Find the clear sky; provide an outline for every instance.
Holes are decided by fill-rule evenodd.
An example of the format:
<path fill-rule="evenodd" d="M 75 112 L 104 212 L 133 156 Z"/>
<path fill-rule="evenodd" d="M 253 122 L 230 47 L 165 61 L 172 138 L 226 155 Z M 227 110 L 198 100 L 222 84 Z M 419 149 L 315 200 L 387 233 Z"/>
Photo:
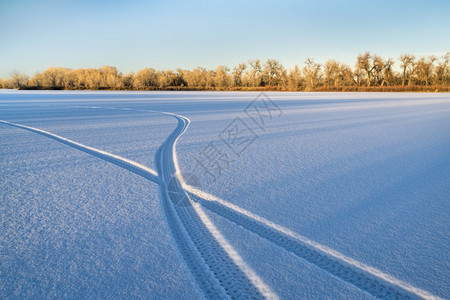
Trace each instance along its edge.
<path fill-rule="evenodd" d="M 412 53 L 419 56 L 450 51 L 450 1 L 419 1 L 389 0 L 367 1 L 344 0 L 340 1 L 324 0 L 239 1 L 187 0 L 183 1 L 143 0 L 114 1 L 100 0 L 0 0 L 0 77 L 7 77 L 14 69 L 31 75 L 50 66 L 62 66 L 72 68 L 113 65 L 123 72 L 136 71 L 145 67 L 164 69 L 205 67 L 212 68 L 222 64 L 230 67 L 252 58 L 276 58 L 289 68 L 297 64 L 302 65 L 306 58 L 311 57 L 320 62 L 333 58 L 353 65 L 357 54 L 368 51 L 387 57 L 397 58 L 401 53 Z"/>

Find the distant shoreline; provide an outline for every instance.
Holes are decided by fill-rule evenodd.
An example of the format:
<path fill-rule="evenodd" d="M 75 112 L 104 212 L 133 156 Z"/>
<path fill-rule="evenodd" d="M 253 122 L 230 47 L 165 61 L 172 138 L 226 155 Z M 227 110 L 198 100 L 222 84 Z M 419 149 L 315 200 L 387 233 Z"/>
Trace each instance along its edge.
<path fill-rule="evenodd" d="M 85 68 L 73 69 L 61 67 L 49 67 L 45 71 L 36 73 L 32 76 L 16 71 L 12 73 L 10 78 L 0 79 L 0 88 L 31 90 L 146 90 L 191 91 L 270 91 L 345 92 L 450 92 L 450 51 L 441 57 L 430 56 L 417 58 L 411 54 L 402 54 L 398 59 L 400 69 L 396 70 L 392 67 L 396 62 L 391 58 L 384 59 L 378 55 L 367 53 L 357 55 L 355 67 L 331 59 L 322 64 L 310 59 L 305 60 L 303 68 L 297 66 L 288 70 L 277 59 L 267 59 L 266 63 L 258 59 L 249 60 L 231 68 L 221 65 L 212 70 L 201 67 L 190 69 L 160 70 L 147 67 L 136 72 L 122 73 L 116 67 L 107 65 L 97 68 Z"/>
<path fill-rule="evenodd" d="M 424 93 L 441 93 L 450 92 L 450 87 L 442 86 L 395 86 L 378 86 L 368 87 L 364 86 L 334 87 L 318 87 L 314 89 L 306 89 L 290 90 L 277 87 L 244 87 L 228 89 L 211 88 L 207 89 L 198 88 L 178 87 L 173 87 L 140 89 L 110 88 L 86 89 L 74 89 L 52 88 L 34 87 L 18 88 L 13 90 L 23 91 L 27 90 L 32 91 L 207 91 L 230 92 L 388 92 L 403 93 L 407 92 Z M 0 90 L 7 90 L 7 88 L 0 88 Z"/>

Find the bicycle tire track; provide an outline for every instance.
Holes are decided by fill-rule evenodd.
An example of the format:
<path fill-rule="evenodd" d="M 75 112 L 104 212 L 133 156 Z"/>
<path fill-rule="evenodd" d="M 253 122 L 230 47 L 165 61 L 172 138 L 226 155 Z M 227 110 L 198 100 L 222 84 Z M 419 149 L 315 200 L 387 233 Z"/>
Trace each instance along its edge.
<path fill-rule="evenodd" d="M 304 260 L 333 275 L 378 298 L 387 299 L 441 299 L 424 290 L 420 289 L 384 273 L 377 269 L 361 263 L 325 246 L 321 245 L 295 233 L 283 227 L 245 210 L 235 205 L 190 186 L 185 185 L 185 188 L 192 197 L 201 205 L 212 212 L 225 218 L 239 226 L 267 240 Z"/>
<path fill-rule="evenodd" d="M 106 161 L 123 168 L 129 171 L 145 178 L 155 183 L 160 184 L 158 174 L 154 170 L 136 162 L 120 156 L 92 147 L 82 144 L 47 131 L 29 126 L 18 124 L 3 120 L 0 120 L 0 124 L 1 123 L 14 127 L 26 130 L 30 132 L 36 133 L 59 142 L 86 153 Z"/>

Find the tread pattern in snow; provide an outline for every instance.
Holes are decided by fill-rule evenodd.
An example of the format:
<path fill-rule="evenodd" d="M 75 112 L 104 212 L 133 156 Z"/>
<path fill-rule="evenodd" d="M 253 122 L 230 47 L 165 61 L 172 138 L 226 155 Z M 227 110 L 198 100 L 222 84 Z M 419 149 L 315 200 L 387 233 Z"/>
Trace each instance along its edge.
<path fill-rule="evenodd" d="M 380 278 L 374 276 L 352 266 L 343 261 L 331 257 L 295 239 L 273 229 L 257 221 L 224 206 L 212 201 L 205 200 L 196 195 L 188 193 L 193 197 L 194 201 L 198 201 L 202 206 L 263 238 L 305 260 L 364 291 L 365 291 L 378 298 L 387 299 L 421 299 L 417 295 L 384 281 Z"/>
<path fill-rule="evenodd" d="M 208 298 L 223 298 L 228 296 L 234 299 L 259 299 L 264 298 L 257 289 L 235 263 L 231 259 L 206 227 L 193 207 L 191 201 L 184 201 L 190 198 L 179 182 L 172 183 L 177 180 L 175 174 L 176 170 L 174 165 L 173 154 L 175 144 L 177 139 L 185 130 L 189 123 L 187 119 L 175 116 L 178 121 L 178 125 L 156 152 L 155 159 L 161 183 L 161 189 L 163 205 L 170 228 L 182 254 L 196 279 Z M 169 193 L 167 188 L 169 184 L 178 191 Z M 184 206 L 173 204 L 181 202 L 179 197 L 183 198 Z M 218 286 L 224 289 L 226 294 L 221 294 Z M 208 268 L 210 270 L 209 274 L 204 271 Z"/>

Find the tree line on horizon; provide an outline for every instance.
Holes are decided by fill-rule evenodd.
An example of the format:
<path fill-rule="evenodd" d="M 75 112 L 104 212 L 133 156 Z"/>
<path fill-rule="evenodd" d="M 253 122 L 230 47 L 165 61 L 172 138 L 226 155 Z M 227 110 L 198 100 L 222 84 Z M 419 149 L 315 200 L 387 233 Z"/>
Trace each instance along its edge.
<path fill-rule="evenodd" d="M 399 72 L 393 69 L 395 62 L 392 58 L 385 59 L 367 52 L 358 55 L 354 68 L 348 65 L 335 60 L 329 60 L 322 64 L 316 62 L 312 59 L 307 59 L 302 68 L 296 66 L 288 71 L 278 60 L 270 59 L 263 63 L 258 59 L 250 60 L 239 64 L 231 69 L 225 66 L 218 66 L 214 71 L 199 67 L 192 70 L 156 70 L 152 68 L 147 68 L 126 74 L 119 72 L 117 68 L 112 66 L 106 66 L 98 68 L 74 69 L 59 67 L 51 67 L 42 72 L 37 72 L 31 77 L 19 72 L 13 72 L 9 78 L 0 80 L 0 88 L 13 89 L 93 90 L 258 90 L 299 91 L 440 91 L 450 91 L 450 51 L 441 57 L 432 56 L 417 58 L 411 54 L 402 54 L 398 59 Z"/>

